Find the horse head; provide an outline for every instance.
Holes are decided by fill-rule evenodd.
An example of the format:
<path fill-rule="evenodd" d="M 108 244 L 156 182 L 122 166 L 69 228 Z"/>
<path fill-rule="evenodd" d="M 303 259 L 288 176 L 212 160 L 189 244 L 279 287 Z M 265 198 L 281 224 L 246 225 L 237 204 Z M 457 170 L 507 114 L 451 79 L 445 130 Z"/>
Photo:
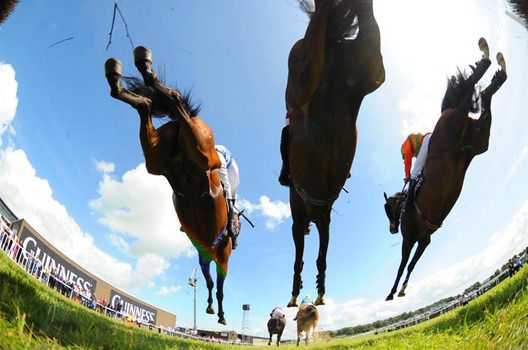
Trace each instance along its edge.
<path fill-rule="evenodd" d="M 386 202 L 384 206 L 386 214 L 390 222 L 389 228 L 391 233 L 398 233 L 398 229 L 402 207 L 405 201 L 406 197 L 406 193 L 402 192 L 398 192 L 392 196 L 388 197 L 384 191 L 384 197 Z"/>

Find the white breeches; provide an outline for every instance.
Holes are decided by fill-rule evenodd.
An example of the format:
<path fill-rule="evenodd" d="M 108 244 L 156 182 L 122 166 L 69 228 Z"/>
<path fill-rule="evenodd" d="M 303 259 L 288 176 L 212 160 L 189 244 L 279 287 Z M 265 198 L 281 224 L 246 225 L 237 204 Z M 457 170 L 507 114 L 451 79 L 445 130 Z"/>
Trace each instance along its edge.
<path fill-rule="evenodd" d="M 239 184 L 239 171 L 238 166 L 234 158 L 231 161 L 228 168 L 224 158 L 220 153 L 219 155 L 222 165 L 219 170 L 220 179 L 224 187 L 226 195 L 226 199 L 231 200 L 236 200 L 237 195 L 237 191 Z"/>
<path fill-rule="evenodd" d="M 422 145 L 419 153 L 417 157 L 411 173 L 411 179 L 417 180 L 417 179 L 425 165 L 427 157 L 428 151 L 428 147 L 431 134 L 429 134 L 423 137 Z"/>

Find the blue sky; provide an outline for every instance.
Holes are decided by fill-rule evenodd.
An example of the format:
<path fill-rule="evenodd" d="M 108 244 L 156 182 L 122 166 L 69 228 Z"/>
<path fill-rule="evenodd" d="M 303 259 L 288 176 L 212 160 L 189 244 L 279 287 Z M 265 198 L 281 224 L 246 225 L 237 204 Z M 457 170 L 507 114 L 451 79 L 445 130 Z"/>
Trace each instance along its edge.
<path fill-rule="evenodd" d="M 375 11 L 381 32 L 383 53 L 387 77 L 384 85 L 363 101 L 358 120 L 359 140 L 351 176 L 335 205 L 332 218 L 327 277 L 327 306 L 322 307 L 320 329 L 333 329 L 372 321 L 426 305 L 440 298 L 461 292 L 466 286 L 491 274 L 506 258 L 528 245 L 528 203 L 525 179 L 528 168 L 527 116 L 525 85 L 528 78 L 524 65 L 528 51 L 527 31 L 505 14 L 507 8 L 501 0 L 473 0 L 436 2 L 376 0 Z M 110 97 L 102 66 L 109 56 L 121 59 L 125 74 L 137 75 L 132 59 L 132 49 L 119 18 L 116 22 L 111 46 L 105 51 L 112 17 L 113 1 L 22 2 L 0 30 L 0 195 L 12 209 L 85 268 L 144 300 L 177 314 L 179 326 L 192 326 L 192 290 L 185 284 L 198 259 L 187 238 L 181 232 L 171 202 L 171 190 L 164 179 L 146 173 L 138 137 L 139 119 L 134 109 Z M 198 283 L 198 327 L 241 331 L 242 303 L 250 303 L 250 332 L 263 335 L 269 310 L 289 302 L 294 258 L 287 190 L 277 184 L 280 167 L 279 139 L 285 116 L 284 97 L 289 49 L 304 33 L 308 20 L 293 0 L 165 1 L 152 2 L 121 0 L 117 2 L 127 21 L 134 44 L 151 47 L 156 68 L 164 72 L 166 82 L 191 91 L 203 107 L 201 115 L 215 132 L 216 142 L 226 145 L 234 154 L 241 171 L 240 206 L 247 208 L 257 228 L 244 225 L 238 248 L 232 256 L 225 290 L 226 328 L 216 324 L 217 317 L 205 315 L 206 293 L 202 277 Z M 399 148 L 404 136 L 413 131 L 433 130 L 448 75 L 481 57 L 476 43 L 481 35 L 487 37 L 493 56 L 500 49 L 507 59 L 509 79 L 493 100 L 493 120 L 489 152 L 475 158 L 468 171 L 460 199 L 416 267 L 405 298 L 388 303 L 383 301 L 393 283 L 400 256 L 401 235 L 390 235 L 383 209 L 383 191 L 394 192 L 402 187 L 403 169 Z M 306 240 L 303 294 L 315 295 L 317 235 L 315 229 Z M 497 66 L 495 62 L 481 82 L 487 84 Z M 51 44 L 69 37 L 75 38 L 50 48 Z M 290 337 L 294 329 L 292 321 L 287 327 Z"/>

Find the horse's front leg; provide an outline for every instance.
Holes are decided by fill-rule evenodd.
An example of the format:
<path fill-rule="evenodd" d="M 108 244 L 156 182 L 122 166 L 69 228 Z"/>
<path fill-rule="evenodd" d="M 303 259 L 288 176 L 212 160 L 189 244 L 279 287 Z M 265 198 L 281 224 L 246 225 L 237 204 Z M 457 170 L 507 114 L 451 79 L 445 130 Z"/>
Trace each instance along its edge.
<path fill-rule="evenodd" d="M 317 260 L 317 267 L 318 271 L 317 280 L 317 284 L 318 296 L 314 304 L 317 305 L 324 305 L 325 283 L 325 274 L 327 265 L 326 262 L 327 253 L 329 241 L 329 236 L 330 214 L 331 207 L 329 207 L 328 212 L 320 219 L 316 223 L 319 234 L 319 252 Z"/>
<path fill-rule="evenodd" d="M 405 296 L 405 290 L 407 286 L 410 276 L 416 264 L 429 244 L 430 242 L 430 237 L 426 237 L 428 238 L 421 240 L 418 242 L 418 246 L 410 263 L 407 269 L 407 274 L 405 279 L 402 285 L 402 287 L 399 293 L 398 292 L 398 297 L 402 297 Z"/>
<path fill-rule="evenodd" d="M 219 310 L 217 315 L 219 316 L 218 323 L 224 325 L 228 324 L 227 323 L 224 317 L 223 304 L 223 299 L 224 295 L 223 291 L 224 283 L 227 271 L 224 271 L 223 268 L 218 265 L 217 266 L 217 289 L 216 296 Z"/>
<path fill-rule="evenodd" d="M 400 265 L 398 270 L 396 279 L 390 293 L 386 298 L 386 301 L 392 300 L 395 293 L 396 293 L 400 279 L 406 266 L 412 249 L 415 243 L 415 241 L 405 237 L 405 233 L 404 236 L 402 246 L 402 257 Z"/>
<path fill-rule="evenodd" d="M 302 281 L 301 274 L 303 267 L 304 239 L 305 232 L 307 225 L 305 220 L 300 221 L 294 220 L 292 227 L 292 234 L 294 242 L 295 248 L 295 252 L 294 273 L 292 291 L 292 296 L 287 306 L 290 307 L 298 307 L 297 298 L 300 293 L 302 286 Z"/>
<path fill-rule="evenodd" d="M 208 305 L 206 309 L 206 313 L 209 314 L 213 314 L 215 313 L 214 309 L 213 304 L 212 292 L 214 285 L 210 272 L 210 259 L 209 261 L 204 258 L 200 255 L 199 256 L 199 263 L 204 277 L 206 282 L 206 284 L 208 291 L 208 300 L 207 298 Z"/>

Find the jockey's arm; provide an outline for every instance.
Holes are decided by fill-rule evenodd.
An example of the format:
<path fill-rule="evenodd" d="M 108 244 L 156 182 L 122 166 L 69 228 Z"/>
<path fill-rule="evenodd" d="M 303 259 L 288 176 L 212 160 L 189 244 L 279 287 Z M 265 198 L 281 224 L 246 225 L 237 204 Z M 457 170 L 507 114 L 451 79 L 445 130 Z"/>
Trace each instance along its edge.
<path fill-rule="evenodd" d="M 402 146 L 401 150 L 404 162 L 404 165 L 405 179 L 410 179 L 410 176 L 412 164 L 412 160 L 413 154 L 410 143 L 409 143 L 407 139 Z"/>

